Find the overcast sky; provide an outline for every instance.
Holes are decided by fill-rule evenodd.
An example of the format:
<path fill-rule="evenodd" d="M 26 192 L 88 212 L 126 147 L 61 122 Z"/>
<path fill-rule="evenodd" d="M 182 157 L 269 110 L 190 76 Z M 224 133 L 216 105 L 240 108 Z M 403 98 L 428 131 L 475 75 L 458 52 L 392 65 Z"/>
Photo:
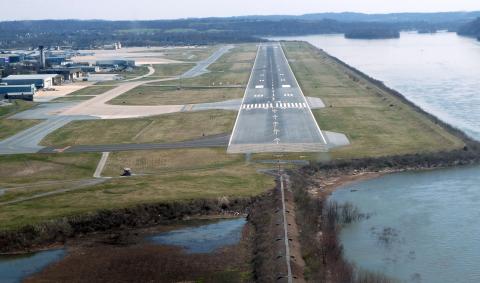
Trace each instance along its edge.
<path fill-rule="evenodd" d="M 463 11 L 469 11 L 480 10 L 480 0 L 76 0 L 72 1 L 52 0 L 0 0 L 0 20 L 47 19 L 165 19 L 192 17 L 255 15 L 285 14 L 294 15 L 309 13 L 351 11 L 369 13 L 414 12 Z"/>

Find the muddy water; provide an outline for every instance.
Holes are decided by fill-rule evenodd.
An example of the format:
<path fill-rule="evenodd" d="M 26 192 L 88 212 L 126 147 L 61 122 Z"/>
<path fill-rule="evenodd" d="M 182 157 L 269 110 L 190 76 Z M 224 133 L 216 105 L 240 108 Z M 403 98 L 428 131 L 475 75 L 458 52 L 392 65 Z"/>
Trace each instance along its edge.
<path fill-rule="evenodd" d="M 210 253 L 222 247 L 236 244 L 240 241 L 242 234 L 242 229 L 246 223 L 246 219 L 242 218 L 234 219 L 223 220 L 210 224 L 193 227 L 188 227 L 159 234 L 149 238 L 152 242 L 157 244 L 179 246 L 185 249 L 186 252 L 191 253 Z"/>
<path fill-rule="evenodd" d="M 25 278 L 40 271 L 51 264 L 62 259 L 65 254 L 65 250 L 61 249 L 54 250 L 44 251 L 32 254 L 9 256 L 0 256 L 0 283 L 10 283 L 21 282 Z"/>

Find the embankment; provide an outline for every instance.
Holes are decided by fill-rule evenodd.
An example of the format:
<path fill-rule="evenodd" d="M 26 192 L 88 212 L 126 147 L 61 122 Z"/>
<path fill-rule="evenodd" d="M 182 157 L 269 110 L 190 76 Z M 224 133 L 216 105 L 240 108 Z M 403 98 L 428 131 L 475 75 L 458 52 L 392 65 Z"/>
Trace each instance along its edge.
<path fill-rule="evenodd" d="M 433 152 L 422 152 L 411 154 L 355 159 L 335 160 L 324 162 L 313 163 L 298 170 L 291 170 L 290 172 L 297 210 L 297 223 L 300 229 L 300 242 L 302 246 L 302 255 L 306 262 L 305 275 L 307 281 L 312 282 L 392 282 L 380 274 L 373 274 L 357 270 L 343 258 L 343 251 L 337 235 L 343 224 L 365 216 L 358 214 L 353 207 L 340 207 L 327 201 L 328 196 L 332 190 L 344 183 L 377 176 L 388 173 L 411 170 L 428 170 L 432 169 L 471 165 L 480 163 L 480 143 L 453 126 L 446 123 L 413 103 L 400 93 L 388 87 L 382 82 L 374 79 L 334 57 L 310 45 L 322 55 L 327 56 L 343 67 L 347 75 L 354 81 L 365 81 L 382 92 L 397 98 L 410 107 L 464 142 L 465 146 L 451 151 Z"/>
<path fill-rule="evenodd" d="M 81 235 L 118 229 L 129 229 L 146 227 L 164 224 L 190 217 L 214 215 L 223 215 L 227 216 L 245 214 L 249 212 L 249 208 L 263 196 L 249 198 L 240 198 L 232 199 L 222 198 L 211 200 L 198 200 L 173 202 L 169 203 L 145 204 L 127 208 L 111 210 L 104 210 L 89 214 L 63 218 L 36 225 L 30 225 L 17 230 L 7 231 L 0 231 L 0 253 L 22 252 L 26 252 L 51 245 L 62 244 L 70 238 Z"/>
<path fill-rule="evenodd" d="M 0 252 L 5 253 L 19 253 L 43 249 L 61 245 L 68 247 L 72 254 L 60 265 L 49 268 L 45 274 L 41 274 L 40 278 L 72 278 L 71 275 L 79 272 L 74 263 L 88 261 L 85 255 L 78 252 L 78 246 L 85 247 L 95 246 L 100 251 L 110 251 L 105 254 L 87 249 L 92 255 L 98 253 L 97 259 L 91 261 L 100 265 L 125 259 L 131 264 L 140 264 L 126 254 L 134 255 L 141 262 L 152 263 L 161 251 L 169 259 L 179 258 L 185 261 L 190 260 L 182 251 L 167 247 L 161 247 L 134 245 L 130 243 L 143 228 L 173 225 L 180 220 L 206 216 L 217 217 L 226 217 L 246 215 L 249 220 L 244 230 L 244 244 L 240 247 L 231 247 L 244 254 L 252 255 L 243 257 L 252 260 L 246 264 L 250 266 L 254 282 L 284 282 L 286 273 L 284 237 L 282 218 L 282 205 L 279 185 L 261 195 L 249 198 L 203 200 L 139 205 L 134 207 L 112 210 L 105 210 L 94 213 L 54 220 L 42 224 L 29 226 L 13 231 L 0 231 Z M 289 237 L 291 248 L 292 272 L 297 279 L 303 278 L 303 261 L 299 252 L 298 233 L 295 228 L 293 197 L 290 197 L 291 192 L 287 192 L 287 204 L 289 216 Z M 158 273 L 149 269 L 144 278 L 154 278 Z M 100 272 L 96 266 L 89 263 L 92 269 L 80 269 L 86 272 Z M 204 261 L 215 262 L 215 255 L 204 255 Z M 226 258 L 228 250 L 218 252 L 217 256 Z M 173 261 L 163 258 L 162 264 L 168 266 Z M 152 265 L 144 264 L 139 270 Z M 86 275 L 78 278 L 92 278 Z M 110 252 L 117 256 L 107 256 Z"/>
<path fill-rule="evenodd" d="M 473 147 L 480 151 L 480 143 L 469 136 L 459 129 L 445 122 L 434 115 L 428 112 L 408 99 L 401 93 L 385 85 L 383 82 L 371 77 L 359 70 L 349 65 L 343 61 L 338 58 L 331 55 L 321 49 L 318 48 L 310 43 L 306 43 L 312 48 L 331 59 L 338 64 L 343 67 L 352 80 L 357 81 L 360 79 L 367 81 L 380 90 L 385 92 L 397 98 L 410 107 L 416 111 L 429 118 L 433 122 L 438 125 L 442 127 L 452 134 L 458 137 L 464 141 L 467 147 Z"/>

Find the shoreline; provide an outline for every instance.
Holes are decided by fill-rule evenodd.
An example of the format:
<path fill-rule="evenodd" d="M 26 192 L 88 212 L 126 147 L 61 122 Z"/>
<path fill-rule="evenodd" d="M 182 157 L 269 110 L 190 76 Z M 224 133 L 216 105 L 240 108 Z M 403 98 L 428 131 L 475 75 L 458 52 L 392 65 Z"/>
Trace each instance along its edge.
<path fill-rule="evenodd" d="M 208 252 L 189 252 L 179 245 L 158 243 L 151 241 L 151 237 L 177 230 L 190 229 L 215 223 L 218 221 L 229 220 L 233 218 L 245 218 L 243 214 L 237 217 L 219 218 L 215 216 L 211 218 L 194 218 L 184 221 L 176 221 L 169 224 L 159 225 L 152 227 L 100 232 L 77 237 L 72 239 L 64 246 L 65 256 L 60 260 L 49 265 L 43 269 L 24 278 L 24 282 L 67 282 L 73 278 L 82 281 L 90 281 L 95 280 L 117 282 L 121 279 L 130 278 L 126 281 L 139 280 L 134 276 L 145 277 L 139 281 L 151 281 L 153 277 L 157 282 L 176 281 L 188 281 L 197 278 L 215 278 L 216 269 L 229 270 L 229 276 L 233 278 L 238 274 L 251 274 L 252 271 L 247 263 L 251 260 L 250 244 L 252 235 L 251 228 L 247 222 L 241 230 L 239 241 L 232 244 L 225 244 Z M 234 255 L 238 257 L 234 260 L 230 260 Z M 108 273 L 103 272 L 108 269 Z"/>
<path fill-rule="evenodd" d="M 129 231 L 168 225 L 185 220 L 212 220 L 223 218 L 241 217 L 249 214 L 251 207 L 263 197 L 265 194 L 244 198 L 218 199 L 203 199 L 138 205 L 133 207 L 110 210 L 103 210 L 89 214 L 72 216 L 34 225 L 29 225 L 13 230 L 6 230 L 0 231 L 0 254 L 6 255 L 13 254 L 26 254 L 64 245 L 69 241 L 77 238 L 86 237 L 105 232 Z"/>
<path fill-rule="evenodd" d="M 356 170 L 337 172 L 328 172 L 322 173 L 318 172 L 314 175 L 308 177 L 312 183 L 307 189 L 310 194 L 315 197 L 328 199 L 331 194 L 337 190 L 343 187 L 364 181 L 382 177 L 386 175 L 407 172 L 421 172 L 437 170 L 446 170 L 456 168 L 461 168 L 479 165 L 475 163 L 475 164 L 438 167 L 434 167 L 414 168 L 408 167 L 397 169 L 371 170 L 372 171 L 366 170 L 362 171 Z"/>
<path fill-rule="evenodd" d="M 89 242 L 107 235 L 120 235 L 134 233 L 145 237 L 151 234 L 162 233 L 177 229 L 181 229 L 187 227 L 193 227 L 224 220 L 228 220 L 240 218 L 246 218 L 248 215 L 244 213 L 232 213 L 228 214 L 219 214 L 205 215 L 187 216 L 181 219 L 174 220 L 168 223 L 159 223 L 153 226 L 139 227 L 114 228 L 109 230 L 101 231 L 97 231 L 89 233 L 76 235 L 62 242 L 56 242 L 52 244 L 48 244 L 35 246 L 28 249 L 15 250 L 10 252 L 1 252 L 0 256 L 11 256 L 32 254 L 55 249 L 68 249 L 72 247 L 79 246 L 81 242 Z"/>

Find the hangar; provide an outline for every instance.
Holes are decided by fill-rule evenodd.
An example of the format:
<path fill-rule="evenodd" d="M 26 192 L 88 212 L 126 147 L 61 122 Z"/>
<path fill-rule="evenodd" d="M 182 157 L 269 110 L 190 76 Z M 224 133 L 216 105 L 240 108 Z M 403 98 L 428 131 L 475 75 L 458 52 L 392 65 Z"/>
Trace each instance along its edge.
<path fill-rule="evenodd" d="M 36 89 L 46 88 L 50 88 L 55 85 L 61 85 L 63 81 L 63 76 L 56 74 L 33 74 L 31 75 L 11 75 L 7 77 L 2 79 L 2 82 L 8 85 L 35 85 Z"/>
<path fill-rule="evenodd" d="M 0 99 L 16 99 L 33 100 L 33 98 L 36 92 L 36 88 L 35 85 L 31 84 L 32 85 L 0 85 Z"/>

